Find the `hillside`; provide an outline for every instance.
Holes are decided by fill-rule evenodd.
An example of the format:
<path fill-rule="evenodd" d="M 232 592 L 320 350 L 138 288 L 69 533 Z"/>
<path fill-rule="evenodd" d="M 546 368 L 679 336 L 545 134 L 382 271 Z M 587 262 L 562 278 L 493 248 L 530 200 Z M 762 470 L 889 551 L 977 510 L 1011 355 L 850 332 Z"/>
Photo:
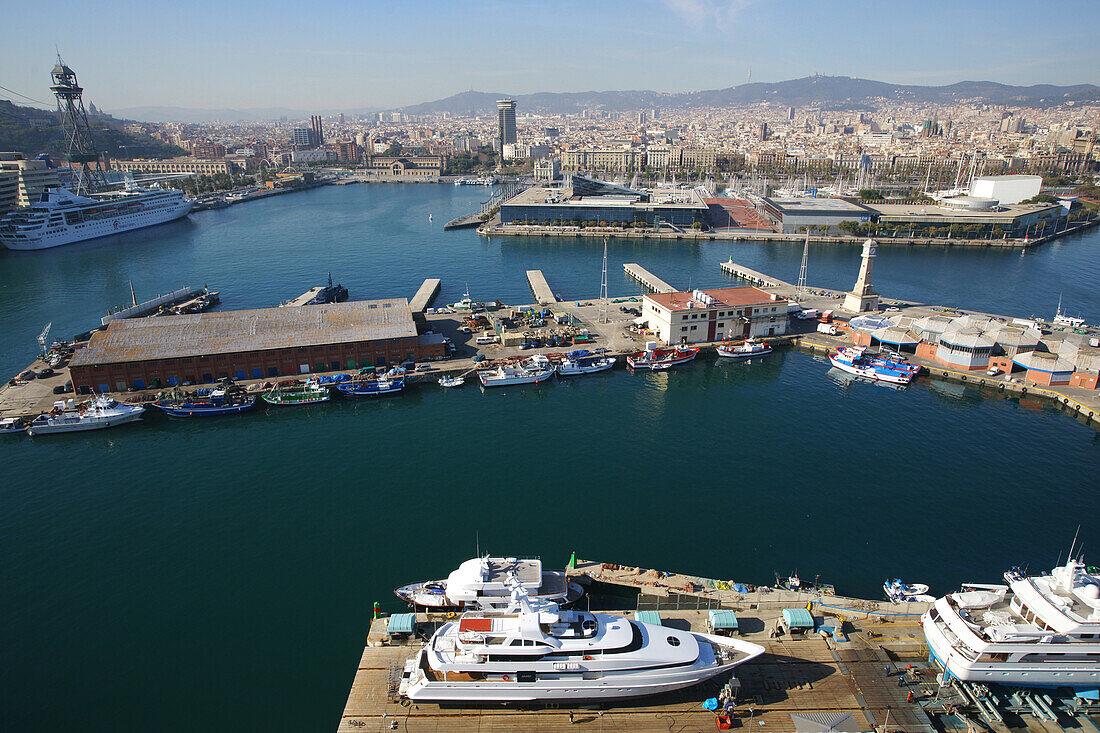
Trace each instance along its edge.
<path fill-rule="evenodd" d="M 19 151 L 30 158 L 42 153 L 49 153 L 56 160 L 61 160 L 68 147 L 63 128 L 59 123 L 56 111 L 15 105 L 5 100 L 0 100 L 0 151 Z M 97 149 L 114 157 L 169 157 L 185 155 L 186 151 L 144 134 L 132 134 L 122 130 L 122 122 L 108 116 L 96 116 L 89 119 Z"/>
<path fill-rule="evenodd" d="M 930 104 L 950 104 L 965 100 L 1033 107 L 1049 107 L 1069 101 L 1084 102 L 1100 100 L 1100 87 L 1090 84 L 1066 86 L 1038 85 L 1023 87 L 984 81 L 966 81 L 944 86 L 901 85 L 866 79 L 847 77 L 812 76 L 775 83 L 750 83 L 721 89 L 671 94 L 651 91 L 627 91 L 515 94 L 468 91 L 440 100 L 405 107 L 400 110 L 410 114 L 427 114 L 447 112 L 456 115 L 495 114 L 497 99 L 512 96 L 521 111 L 555 114 L 575 113 L 585 109 L 599 109 L 616 112 L 657 107 L 666 108 L 728 107 L 765 102 L 794 106 L 817 106 L 834 109 L 863 109 L 888 100 Z"/>

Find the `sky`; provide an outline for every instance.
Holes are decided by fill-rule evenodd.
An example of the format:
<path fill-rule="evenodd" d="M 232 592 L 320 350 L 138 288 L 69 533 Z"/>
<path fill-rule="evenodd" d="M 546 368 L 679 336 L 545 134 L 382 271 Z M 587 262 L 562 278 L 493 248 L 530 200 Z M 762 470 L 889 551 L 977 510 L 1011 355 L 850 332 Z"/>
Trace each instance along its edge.
<path fill-rule="evenodd" d="M 1100 14 L 1098 0 L 1071 0 L 1045 5 L 1017 0 L 925 0 L 921 2 L 888 0 L 565 0 L 400 1 L 192 0 L 185 2 L 99 0 L 95 2 L 0 0 L 5 29 L 0 57 L 0 98 L 50 107 L 49 74 L 58 48 L 85 88 L 85 99 L 108 111 L 144 106 L 241 109 L 279 107 L 307 110 L 393 108 L 472 90 L 506 94 L 627 89 L 675 92 L 723 88 L 751 81 L 780 81 L 815 74 L 854 76 L 896 83 L 940 85 L 965 80 L 989 80 L 1012 84 L 1100 83 L 1100 45 L 1094 42 Z"/>

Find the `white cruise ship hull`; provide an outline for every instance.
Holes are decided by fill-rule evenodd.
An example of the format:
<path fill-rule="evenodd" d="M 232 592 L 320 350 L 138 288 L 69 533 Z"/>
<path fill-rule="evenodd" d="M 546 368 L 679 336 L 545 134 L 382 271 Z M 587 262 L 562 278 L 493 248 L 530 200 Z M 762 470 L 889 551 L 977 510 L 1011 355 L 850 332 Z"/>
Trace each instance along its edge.
<path fill-rule="evenodd" d="M 191 210 L 193 202 L 185 198 L 181 198 L 178 203 L 145 211 L 123 214 L 116 217 L 92 220 L 46 232 L 22 231 L 18 233 L 0 233 L 0 243 L 10 250 L 41 250 L 111 236 L 170 222 L 186 216 Z"/>
<path fill-rule="evenodd" d="M 32 436 L 36 435 L 87 431 L 107 428 L 140 420 L 143 414 L 143 410 L 123 414 L 101 417 L 79 418 L 66 419 L 60 418 L 44 424 L 32 425 L 27 429 L 27 433 Z"/>

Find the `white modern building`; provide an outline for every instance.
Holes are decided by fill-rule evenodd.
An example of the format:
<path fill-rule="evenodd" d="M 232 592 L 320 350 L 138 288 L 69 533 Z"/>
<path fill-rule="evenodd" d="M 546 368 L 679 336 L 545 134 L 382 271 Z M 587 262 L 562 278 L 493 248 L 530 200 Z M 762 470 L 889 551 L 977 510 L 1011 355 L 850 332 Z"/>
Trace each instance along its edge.
<path fill-rule="evenodd" d="M 985 199 L 993 199 L 1004 205 L 1018 204 L 1039 194 L 1042 183 L 1042 177 L 1037 175 L 999 175 L 997 176 L 983 176 L 973 179 L 970 190 L 970 196 Z"/>
<path fill-rule="evenodd" d="M 686 292 L 652 293 L 643 296 L 642 318 L 665 344 L 685 344 L 711 342 L 730 339 L 756 338 L 786 334 L 788 327 L 788 306 L 785 299 L 776 299 L 773 294 L 755 287 L 735 287 Z"/>

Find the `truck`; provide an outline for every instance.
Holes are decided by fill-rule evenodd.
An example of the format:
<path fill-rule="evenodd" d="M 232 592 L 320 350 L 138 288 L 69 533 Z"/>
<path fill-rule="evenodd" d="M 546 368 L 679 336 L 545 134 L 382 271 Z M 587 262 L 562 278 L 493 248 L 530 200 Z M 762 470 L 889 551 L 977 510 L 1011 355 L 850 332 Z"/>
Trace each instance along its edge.
<path fill-rule="evenodd" d="M 831 323 L 833 318 L 833 310 L 824 310 L 819 317 L 819 321 L 823 323 Z"/>
<path fill-rule="evenodd" d="M 798 313 L 797 313 L 796 317 L 803 320 L 809 320 L 818 318 L 820 312 L 816 309 L 805 309 Z"/>
<path fill-rule="evenodd" d="M 817 325 L 816 332 L 831 335 L 837 335 L 839 332 L 837 328 L 834 324 L 822 322 Z"/>

